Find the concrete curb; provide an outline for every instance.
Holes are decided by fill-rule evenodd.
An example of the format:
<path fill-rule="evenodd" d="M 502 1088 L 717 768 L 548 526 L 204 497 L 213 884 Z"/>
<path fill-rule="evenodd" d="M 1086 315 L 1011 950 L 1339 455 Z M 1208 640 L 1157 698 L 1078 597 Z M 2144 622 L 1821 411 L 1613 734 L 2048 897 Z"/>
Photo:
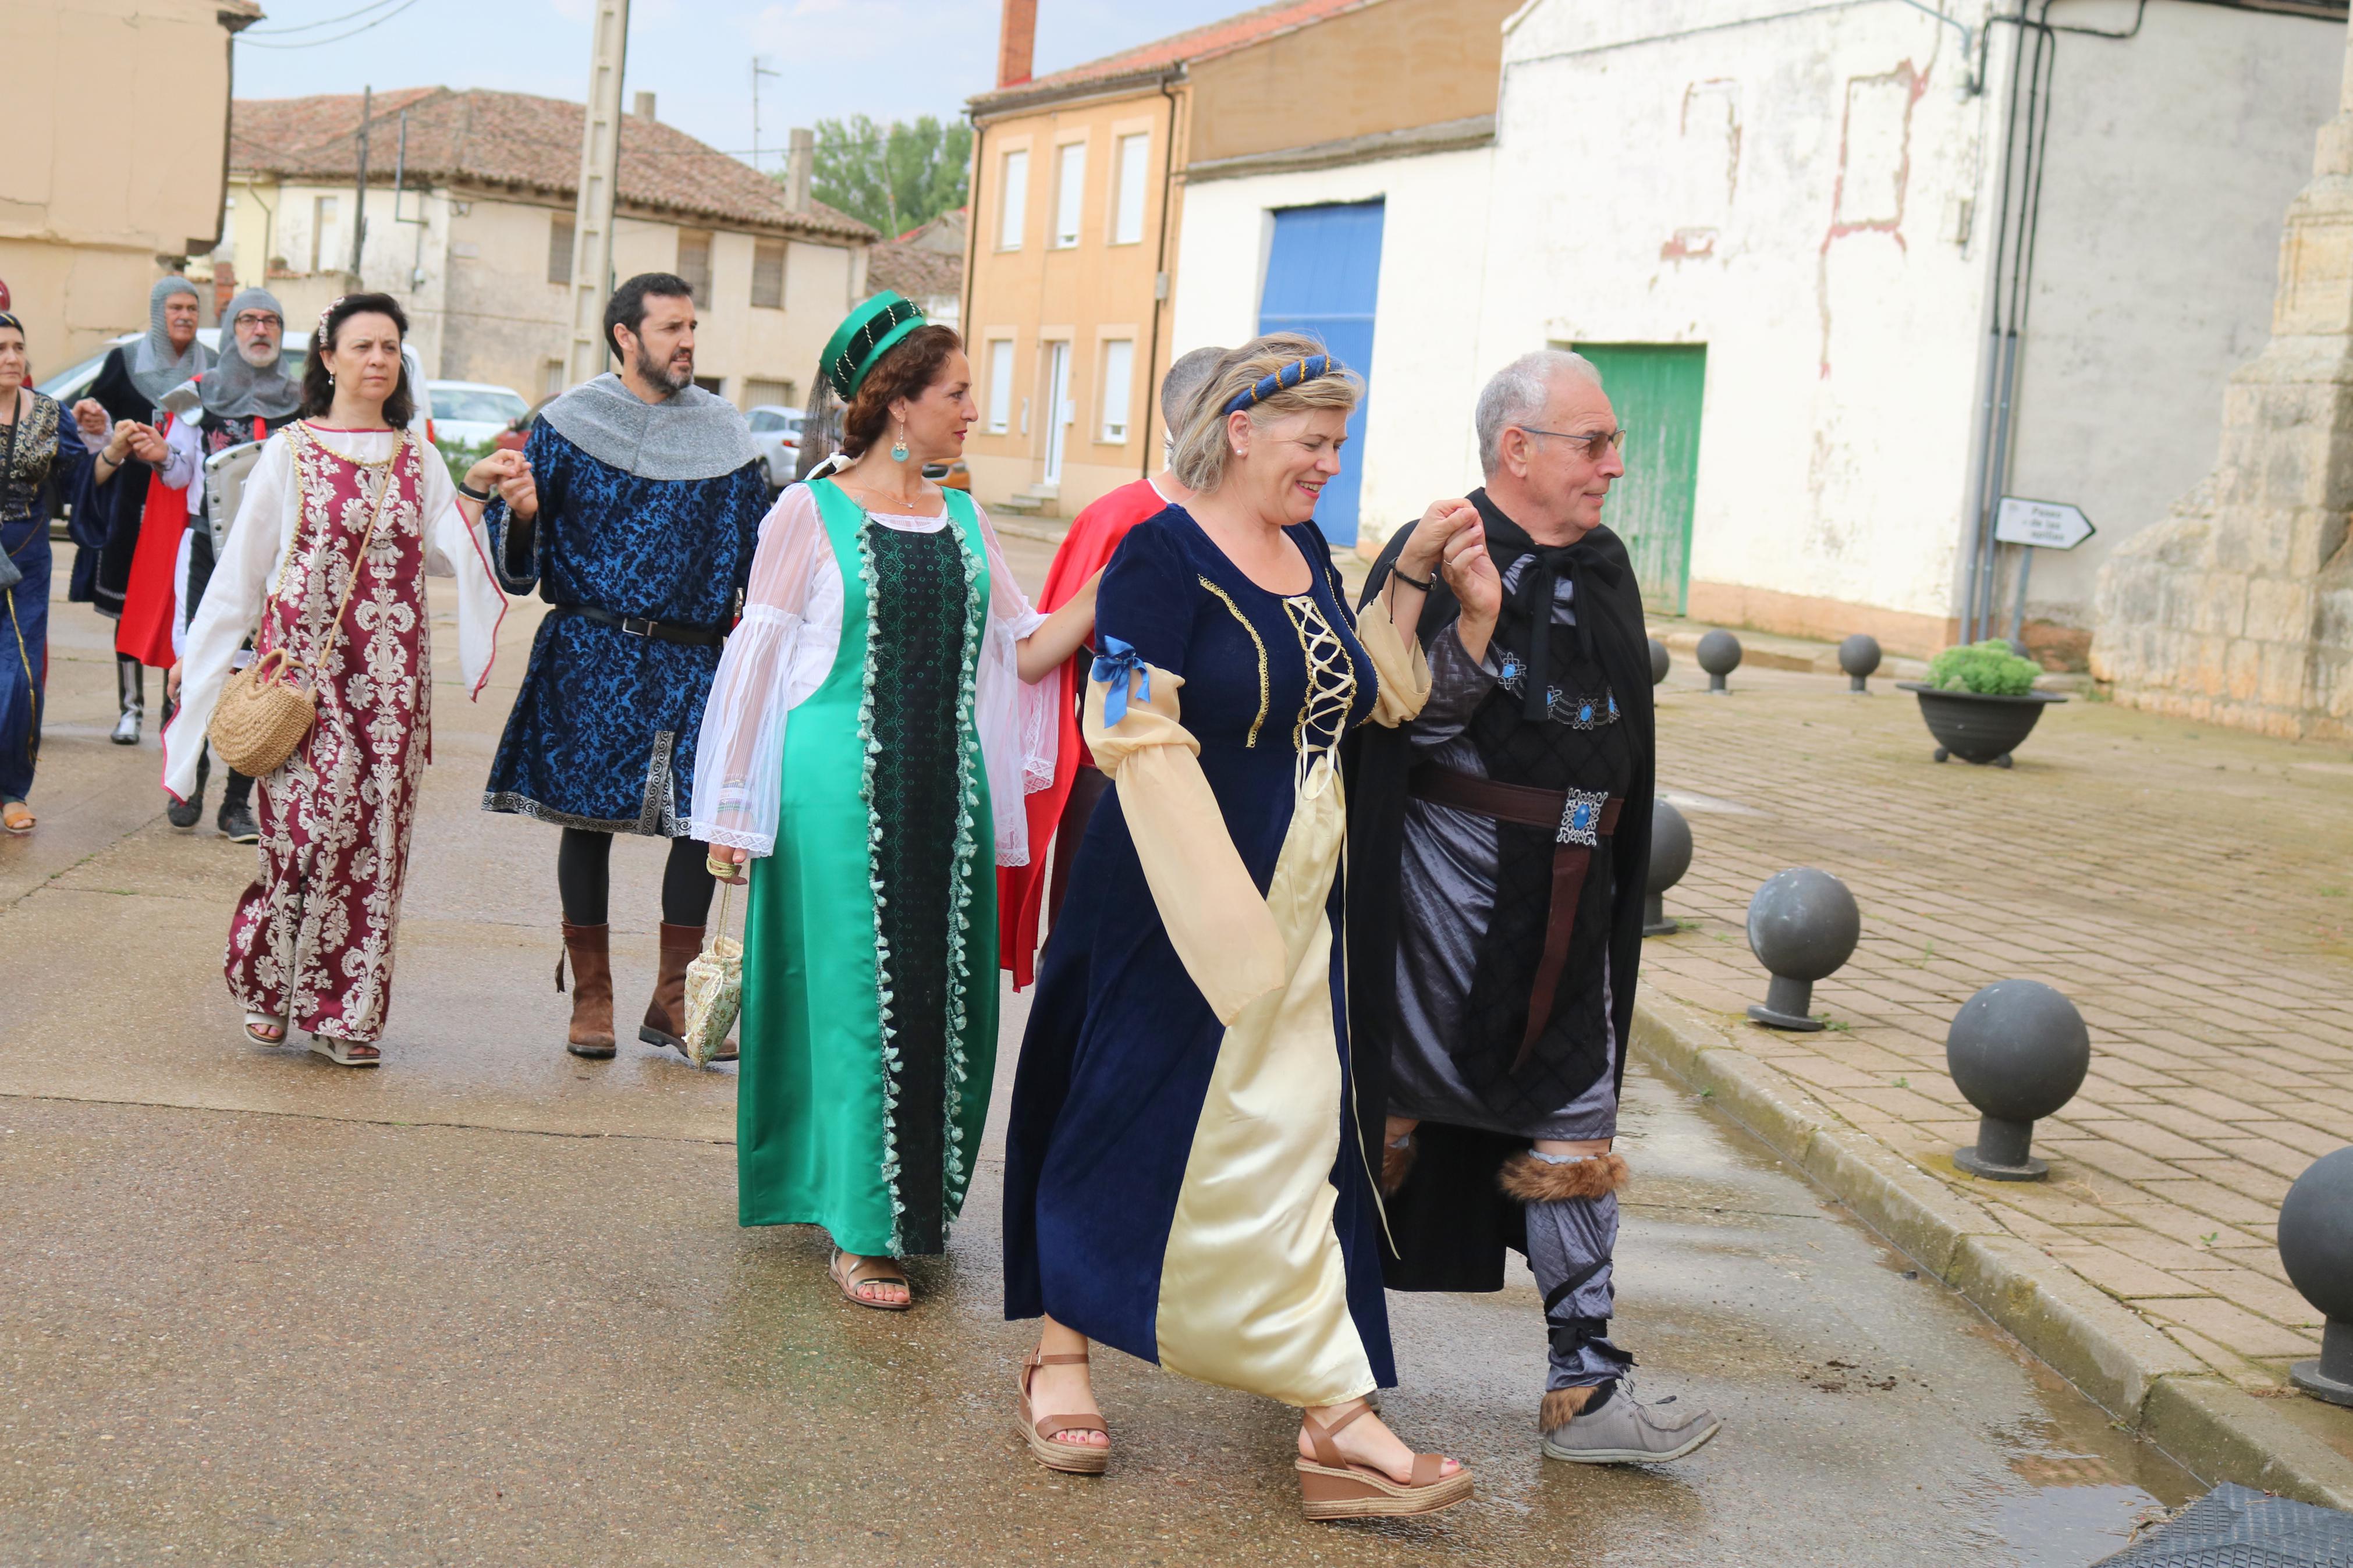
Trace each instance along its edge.
<path fill-rule="evenodd" d="M 2226 1381 L 2128 1309 L 2000 1224 L 1985 1208 L 1842 1121 L 1773 1067 L 1736 1047 L 1720 1026 L 1653 990 L 1637 1005 L 1631 1051 L 1691 1086 L 1801 1170 L 1936 1279 L 1955 1289 L 2081 1391 L 2210 1484 L 2227 1479 L 2324 1506 L 2353 1510 L 2353 1457 L 2283 1410 Z"/>

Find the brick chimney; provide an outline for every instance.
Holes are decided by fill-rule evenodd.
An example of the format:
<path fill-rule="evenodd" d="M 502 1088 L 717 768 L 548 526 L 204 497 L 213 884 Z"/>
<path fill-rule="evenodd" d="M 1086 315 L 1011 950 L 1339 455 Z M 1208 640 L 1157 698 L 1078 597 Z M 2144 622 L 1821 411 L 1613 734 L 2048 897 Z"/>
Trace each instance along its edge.
<path fill-rule="evenodd" d="M 656 120 L 656 93 L 650 90 L 640 90 L 635 93 L 633 113 L 637 117 L 649 121 Z"/>
<path fill-rule="evenodd" d="M 1037 0 L 1003 0 L 997 85 L 1000 89 L 1031 80 L 1037 15 Z"/>
<path fill-rule="evenodd" d="M 214 298 L 213 313 L 216 321 L 226 313 L 228 303 L 239 290 L 233 261 L 226 257 L 217 257 L 213 260 L 212 284 Z"/>
<path fill-rule="evenodd" d="M 810 212 L 814 153 L 814 131 L 807 128 L 794 128 L 789 132 L 786 167 L 785 193 L 786 208 L 796 213 Z"/>

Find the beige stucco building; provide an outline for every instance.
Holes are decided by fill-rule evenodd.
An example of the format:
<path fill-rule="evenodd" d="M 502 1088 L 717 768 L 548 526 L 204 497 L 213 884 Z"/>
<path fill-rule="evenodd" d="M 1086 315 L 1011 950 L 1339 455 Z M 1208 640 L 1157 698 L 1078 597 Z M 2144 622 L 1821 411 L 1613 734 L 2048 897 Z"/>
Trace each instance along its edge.
<path fill-rule="evenodd" d="M 505 384 L 534 402 L 566 384 L 569 286 L 582 110 L 576 103 L 512 93 L 425 87 L 375 95 L 366 114 L 366 218 L 354 284 L 352 226 L 362 152 L 362 100 L 350 95 L 237 102 L 224 262 L 242 283 L 266 277 L 298 330 L 335 296 L 357 286 L 393 293 L 411 316 L 411 340 L 432 377 Z M 795 207 L 779 184 L 656 119 L 652 94 L 640 93 L 622 132 L 614 265 L 616 279 L 644 271 L 673 271 L 693 283 L 698 302 L 698 382 L 742 405 L 803 401 L 825 340 L 864 288 L 870 227 L 812 201 Z"/>
<path fill-rule="evenodd" d="M 218 242 L 231 92 L 231 37 L 263 14 L 255 0 L 42 0 L 0 5 L 0 59 L 6 70 L 7 153 L 0 161 L 0 273 L 25 323 L 36 380 L 96 351 L 112 335 L 147 325 L 147 290 L 163 272 Z"/>
<path fill-rule="evenodd" d="M 965 311 L 984 422 L 967 446 L 976 492 L 995 506 L 1068 517 L 1103 492 L 1159 467 L 1164 437 L 1155 395 L 1169 356 L 1186 280 L 1178 265 L 1187 184 L 1312 149 L 1493 118 L 1505 0 L 1313 0 L 1267 6 L 1042 79 L 1028 78 L 1035 0 L 1007 0 L 999 88 L 968 102 L 976 130 L 971 248 Z"/>

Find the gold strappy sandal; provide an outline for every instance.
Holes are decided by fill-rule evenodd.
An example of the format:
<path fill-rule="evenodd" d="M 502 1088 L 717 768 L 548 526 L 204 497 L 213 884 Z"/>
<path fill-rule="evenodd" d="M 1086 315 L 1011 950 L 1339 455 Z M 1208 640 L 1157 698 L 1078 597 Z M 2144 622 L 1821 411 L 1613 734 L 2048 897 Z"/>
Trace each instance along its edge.
<path fill-rule="evenodd" d="M 909 1310 L 913 1304 L 911 1283 L 902 1270 L 896 1273 L 883 1272 L 885 1266 L 893 1266 L 893 1259 L 867 1257 L 847 1270 L 839 1267 L 845 1252 L 837 1247 L 828 1263 L 827 1272 L 845 1298 L 853 1303 L 872 1310 L 890 1311 Z M 908 1296 L 905 1300 L 889 1301 L 860 1295 L 857 1287 L 866 1283 L 891 1283 L 907 1289 Z"/>

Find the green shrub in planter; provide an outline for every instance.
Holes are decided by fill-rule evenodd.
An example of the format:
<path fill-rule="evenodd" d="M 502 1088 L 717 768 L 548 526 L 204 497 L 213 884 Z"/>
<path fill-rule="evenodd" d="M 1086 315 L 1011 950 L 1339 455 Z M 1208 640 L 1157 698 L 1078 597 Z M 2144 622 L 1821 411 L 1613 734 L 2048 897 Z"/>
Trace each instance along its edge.
<path fill-rule="evenodd" d="M 1963 690 L 1985 695 L 2021 696 L 2031 691 L 2041 668 L 2034 661 L 2018 656 L 2005 640 L 1990 639 L 1974 644 L 1951 647 L 1937 655 L 1930 663 L 1928 685 L 1943 690 Z"/>

